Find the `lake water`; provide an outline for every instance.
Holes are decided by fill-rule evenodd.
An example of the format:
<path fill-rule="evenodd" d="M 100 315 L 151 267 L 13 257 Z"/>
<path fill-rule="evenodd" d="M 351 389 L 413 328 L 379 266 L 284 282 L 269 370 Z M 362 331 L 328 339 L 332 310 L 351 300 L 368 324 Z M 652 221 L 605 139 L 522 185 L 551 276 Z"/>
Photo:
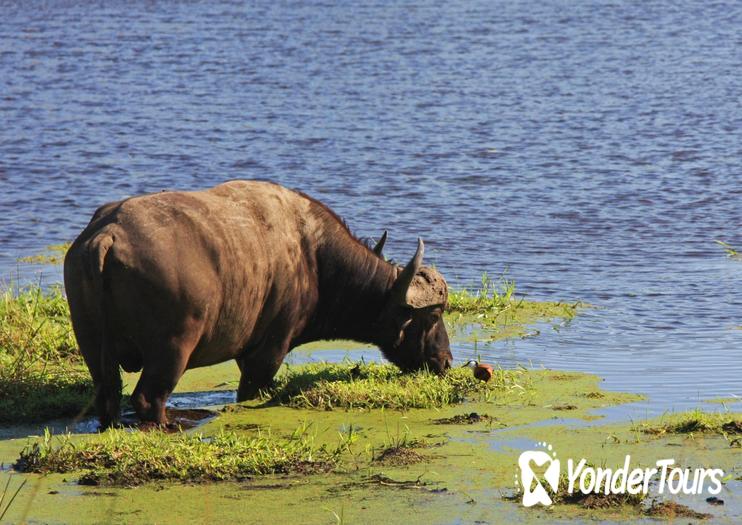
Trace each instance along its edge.
<path fill-rule="evenodd" d="M 591 371 L 603 375 L 609 388 L 649 393 L 649 400 L 635 408 L 646 412 L 700 405 L 699 400 L 742 392 L 742 263 L 726 258 L 714 238 L 742 247 L 742 86 L 741 5 L 672 0 L 646 3 L 506 2 L 420 2 L 407 6 L 382 0 L 368 6 L 311 2 L 211 2 L 0 2 L 0 275 L 35 279 L 29 268 L 17 269 L 16 258 L 75 237 L 100 203 L 144 192 L 207 187 L 231 178 L 267 178 L 305 191 L 333 206 L 359 236 L 375 236 L 389 229 L 388 254 L 402 261 L 412 256 L 418 234 L 426 240 L 426 255 L 454 285 L 475 285 L 484 270 L 496 276 L 505 269 L 529 298 L 586 301 L 596 306 L 557 331 L 546 325 L 539 337 L 478 347 L 486 360 Z M 45 270 L 47 280 L 59 279 L 59 270 Z"/>

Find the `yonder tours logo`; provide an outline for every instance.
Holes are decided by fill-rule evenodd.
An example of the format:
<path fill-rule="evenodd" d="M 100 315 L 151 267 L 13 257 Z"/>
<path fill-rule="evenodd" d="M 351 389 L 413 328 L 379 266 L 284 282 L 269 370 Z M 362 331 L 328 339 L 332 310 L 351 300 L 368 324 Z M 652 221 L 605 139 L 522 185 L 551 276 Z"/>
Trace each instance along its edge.
<path fill-rule="evenodd" d="M 570 494 L 581 492 L 585 494 L 647 494 L 651 483 L 657 482 L 657 493 L 662 494 L 669 493 L 675 495 L 681 493 L 687 495 L 701 494 L 705 491 L 715 496 L 721 492 L 724 473 L 721 469 L 687 468 L 674 467 L 675 459 L 658 459 L 653 467 L 644 468 L 638 467 L 631 469 L 631 455 L 626 455 L 622 466 L 616 469 L 590 466 L 584 457 L 576 463 L 571 458 L 566 461 L 567 469 L 565 481 L 561 475 L 561 463 L 551 445 L 541 441 L 535 445 L 539 449 L 525 451 L 519 456 L 518 464 L 520 476 L 516 475 L 516 485 L 520 485 L 523 494 L 522 503 L 526 508 L 536 505 L 550 506 L 553 502 L 551 495 L 563 490 Z M 544 470 L 542 478 L 537 477 L 535 469 Z"/>

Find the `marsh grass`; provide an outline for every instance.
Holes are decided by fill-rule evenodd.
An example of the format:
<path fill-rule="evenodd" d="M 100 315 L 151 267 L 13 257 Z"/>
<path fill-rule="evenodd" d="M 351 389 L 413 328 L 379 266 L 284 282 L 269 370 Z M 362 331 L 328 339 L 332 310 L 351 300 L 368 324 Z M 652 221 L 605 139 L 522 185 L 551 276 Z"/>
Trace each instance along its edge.
<path fill-rule="evenodd" d="M 94 395 L 94 388 L 88 372 L 81 370 L 60 369 L 56 370 L 49 368 L 43 371 L 29 373 L 21 377 L 16 377 L 10 380 L 4 378 L 4 373 L 0 371 L 0 423 L 14 423 L 32 421 L 40 421 L 63 417 L 82 416 L 92 409 L 92 403 Z"/>
<path fill-rule="evenodd" d="M 446 322 L 455 325 L 475 324 L 492 331 L 491 336 L 496 338 L 503 337 L 524 337 L 540 333 L 525 331 L 525 325 L 532 323 L 554 319 L 570 320 L 576 316 L 579 308 L 587 305 L 579 302 L 569 303 L 545 301 L 532 301 L 516 295 L 516 286 L 514 281 L 502 276 L 497 280 L 493 280 L 485 272 L 477 289 L 449 290 L 448 304 L 446 315 Z"/>
<path fill-rule="evenodd" d="M 503 310 L 509 308 L 517 308 L 522 299 L 514 301 L 515 282 L 503 276 L 497 281 L 492 280 L 485 272 L 481 279 L 480 287 L 475 292 L 466 289 L 450 291 L 448 299 L 448 312 L 475 313 Z"/>
<path fill-rule="evenodd" d="M 727 243 L 719 240 L 714 241 L 721 246 L 724 250 L 728 257 L 735 258 L 742 258 L 742 254 L 734 247 Z"/>
<path fill-rule="evenodd" d="M 76 343 L 70 321 L 68 305 L 61 286 L 53 286 L 45 290 L 39 285 L 32 285 L 21 287 L 11 283 L 0 292 L 0 358 L 6 370 L 15 375 L 23 375 L 26 370 L 40 364 L 79 361 Z"/>
<path fill-rule="evenodd" d="M 64 260 L 64 258 L 72 243 L 70 242 L 63 243 L 46 246 L 45 253 L 36 254 L 19 258 L 18 261 L 24 263 L 53 265 L 62 264 Z"/>
<path fill-rule="evenodd" d="M 670 434 L 713 434 L 725 437 L 742 434 L 742 414 L 735 413 L 707 412 L 699 410 L 691 411 L 662 417 L 658 421 L 638 424 L 633 428 L 646 434 L 658 436 Z"/>
<path fill-rule="evenodd" d="M 409 427 L 406 425 L 402 429 L 398 423 L 395 432 L 392 432 L 387 425 L 385 439 L 382 445 L 382 449 L 422 448 L 429 446 L 428 442 L 413 435 Z"/>
<path fill-rule="evenodd" d="M 413 436 L 409 427 L 405 425 L 403 430 L 398 424 L 395 432 L 391 432 L 389 428 L 386 429 L 386 437 L 383 443 L 372 451 L 372 461 L 379 463 L 396 466 L 409 465 L 423 461 L 427 458 L 419 453 L 416 449 L 427 448 L 434 445 L 425 440 Z"/>
<path fill-rule="evenodd" d="M 531 388 L 531 381 L 523 371 L 496 369 L 493 378 L 486 383 L 476 379 L 468 368 L 456 368 L 442 377 L 425 371 L 404 374 L 392 365 L 352 363 L 335 364 L 323 363 L 306 365 L 296 368 L 290 367 L 283 375 L 279 376 L 276 387 L 266 394 L 269 399 L 297 408 L 326 410 L 337 409 L 388 409 L 403 410 L 417 408 L 432 408 L 461 403 L 468 400 L 479 401 L 490 401 L 500 394 L 511 391 L 524 392 Z"/>
<path fill-rule="evenodd" d="M 112 429 L 85 441 L 73 441 L 70 435 L 52 436 L 50 432 L 30 443 L 22 450 L 15 466 L 17 471 L 40 473 L 60 473 L 85 470 L 78 482 L 82 484 L 125 486 L 134 486 L 153 481 L 203 482 L 246 479 L 252 476 L 283 473 L 311 473 L 332 469 L 338 460 L 339 452 L 315 446 L 313 438 L 302 428 L 286 439 L 263 432 L 249 436 L 224 431 L 211 437 L 182 433 L 170 434 L 159 431 L 137 432 Z"/>
<path fill-rule="evenodd" d="M 78 414 L 89 404 L 93 394 L 93 386 L 89 376 L 83 368 L 70 322 L 67 302 L 59 285 L 45 290 L 39 285 L 20 287 L 12 284 L 0 292 L 0 422 L 38 420 Z"/>

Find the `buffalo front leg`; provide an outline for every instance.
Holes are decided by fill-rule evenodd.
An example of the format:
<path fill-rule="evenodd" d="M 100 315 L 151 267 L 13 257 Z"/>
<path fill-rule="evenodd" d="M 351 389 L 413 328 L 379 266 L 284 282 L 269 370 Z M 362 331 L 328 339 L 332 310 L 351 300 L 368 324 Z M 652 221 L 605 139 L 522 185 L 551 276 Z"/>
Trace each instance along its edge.
<path fill-rule="evenodd" d="M 237 402 L 240 402 L 256 398 L 261 390 L 269 389 L 273 384 L 273 379 L 280 367 L 287 352 L 282 350 L 273 354 L 271 351 L 265 352 L 256 351 L 249 356 L 242 357 L 237 360 L 241 371 L 241 375 L 237 395 Z"/>

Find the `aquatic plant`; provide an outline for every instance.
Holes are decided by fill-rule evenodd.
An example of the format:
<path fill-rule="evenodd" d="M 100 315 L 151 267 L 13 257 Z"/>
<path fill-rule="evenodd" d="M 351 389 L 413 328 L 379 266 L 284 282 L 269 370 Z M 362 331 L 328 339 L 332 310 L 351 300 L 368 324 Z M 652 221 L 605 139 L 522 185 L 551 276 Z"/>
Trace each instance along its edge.
<path fill-rule="evenodd" d="M 706 412 L 699 410 L 686 412 L 665 416 L 654 422 L 637 424 L 634 428 L 646 434 L 658 436 L 668 434 L 714 434 L 725 436 L 742 434 L 742 414 L 736 413 L 714 412 Z"/>
<path fill-rule="evenodd" d="M 397 466 L 413 464 L 423 461 L 426 458 L 415 449 L 427 448 L 433 445 L 429 442 L 413 436 L 409 427 L 405 425 L 403 431 L 398 424 L 393 434 L 387 426 L 386 431 L 386 437 L 380 447 L 376 448 L 372 451 L 372 458 L 374 462 Z"/>
<path fill-rule="evenodd" d="M 34 285 L 20 286 L 12 283 L 0 291 L 0 358 L 6 370 L 9 365 L 11 374 L 23 374 L 25 370 L 41 363 L 69 362 L 71 360 L 81 362 L 70 321 L 68 305 L 61 286 L 57 285 L 44 289 L 38 284 Z"/>
<path fill-rule="evenodd" d="M 20 287 L 12 285 L 0 292 L 0 422 L 11 421 L 24 421 L 79 414 L 91 401 L 93 394 L 93 386 L 88 373 L 83 367 L 69 319 L 69 312 L 66 300 L 59 285 L 44 290 L 38 285 Z"/>
<path fill-rule="evenodd" d="M 721 246 L 726 253 L 728 257 L 735 258 L 741 258 L 742 254 L 735 248 L 729 244 L 723 241 L 715 240 L 715 242 Z"/>
<path fill-rule="evenodd" d="M 365 409 L 382 408 L 402 410 L 414 408 L 431 408 L 461 403 L 467 400 L 488 401 L 506 391 L 526 392 L 531 380 L 522 370 L 510 370 L 496 369 L 493 378 L 487 383 L 475 379 L 468 368 L 455 368 L 443 377 L 424 371 L 408 374 L 404 374 L 392 365 L 357 363 L 345 363 L 341 364 L 321 363 L 288 368 L 284 374 L 278 377 L 277 386 L 265 395 L 270 399 L 298 408 L 307 408 L 324 410 L 337 408 L 348 409 Z"/>
<path fill-rule="evenodd" d="M 45 248 L 45 253 L 36 254 L 19 258 L 18 261 L 23 263 L 40 264 L 48 264 L 52 265 L 61 264 L 64 260 L 65 255 L 72 243 L 70 242 L 63 243 L 50 245 Z"/>
<path fill-rule="evenodd" d="M 292 472 L 310 473 L 333 468 L 338 458 L 337 453 L 324 447 L 316 447 L 311 436 L 305 431 L 298 431 L 286 439 L 262 431 L 255 435 L 245 435 L 224 431 L 209 437 L 198 434 L 175 433 L 170 434 L 159 431 L 137 432 L 113 429 L 85 441 L 73 441 L 70 435 L 53 436 L 47 428 L 44 436 L 31 441 L 21 452 L 14 468 L 22 472 L 48 473 L 86 470 L 79 480 L 80 484 L 100 484 L 122 486 L 133 486 L 156 480 L 167 481 L 200 482 L 244 479 L 250 476 Z"/>
<path fill-rule="evenodd" d="M 448 302 L 448 312 L 479 313 L 494 310 L 502 310 L 508 308 L 517 308 L 524 299 L 514 300 L 515 286 L 515 281 L 507 279 L 503 274 L 497 282 L 484 273 L 479 288 L 475 290 L 464 289 L 449 291 Z"/>
<path fill-rule="evenodd" d="M 487 339 L 499 339 L 509 337 L 527 337 L 539 334 L 538 330 L 528 330 L 527 325 L 541 321 L 559 319 L 568 321 L 577 315 L 579 307 L 587 306 L 580 302 L 571 303 L 527 300 L 522 296 L 517 296 L 515 282 L 502 276 L 497 282 L 484 273 L 480 285 L 475 289 L 449 290 L 449 302 L 446 314 L 446 323 L 454 329 L 458 326 L 480 326 L 487 332 L 478 335 Z M 470 338 L 477 336 L 470 333 Z"/>

